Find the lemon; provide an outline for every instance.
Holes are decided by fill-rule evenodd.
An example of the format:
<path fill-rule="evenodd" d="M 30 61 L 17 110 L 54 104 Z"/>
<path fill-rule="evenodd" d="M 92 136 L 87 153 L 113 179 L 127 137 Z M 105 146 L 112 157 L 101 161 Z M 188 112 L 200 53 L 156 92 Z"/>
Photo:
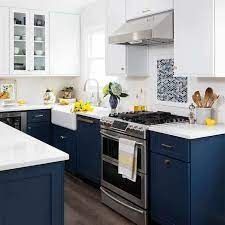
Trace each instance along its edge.
<path fill-rule="evenodd" d="M 206 121 L 206 125 L 209 126 L 215 126 L 217 124 L 216 120 L 209 118 L 207 118 Z"/>

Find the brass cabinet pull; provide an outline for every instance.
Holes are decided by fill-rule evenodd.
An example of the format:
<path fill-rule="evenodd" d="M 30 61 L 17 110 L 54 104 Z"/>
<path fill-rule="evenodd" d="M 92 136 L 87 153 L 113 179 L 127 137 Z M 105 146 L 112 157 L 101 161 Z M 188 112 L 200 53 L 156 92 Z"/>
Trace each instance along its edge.
<path fill-rule="evenodd" d="M 77 120 L 83 122 L 91 124 L 94 124 L 94 121 L 92 120 L 79 117 L 78 116 Z"/>

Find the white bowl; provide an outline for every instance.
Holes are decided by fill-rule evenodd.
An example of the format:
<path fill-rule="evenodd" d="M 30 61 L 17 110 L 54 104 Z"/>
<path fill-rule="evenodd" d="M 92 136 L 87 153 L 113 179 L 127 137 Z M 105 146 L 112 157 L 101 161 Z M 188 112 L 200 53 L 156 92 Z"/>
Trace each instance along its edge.
<path fill-rule="evenodd" d="M 42 50 L 35 50 L 35 55 L 43 55 L 44 53 L 44 51 Z"/>
<path fill-rule="evenodd" d="M 21 36 L 17 35 L 15 35 L 14 38 L 14 40 L 20 40 L 21 38 Z"/>
<path fill-rule="evenodd" d="M 20 48 L 16 47 L 14 49 L 14 54 L 17 55 L 19 54 L 20 50 Z"/>
<path fill-rule="evenodd" d="M 43 40 L 42 37 L 40 37 L 36 36 L 35 39 L 35 41 L 42 41 Z"/>

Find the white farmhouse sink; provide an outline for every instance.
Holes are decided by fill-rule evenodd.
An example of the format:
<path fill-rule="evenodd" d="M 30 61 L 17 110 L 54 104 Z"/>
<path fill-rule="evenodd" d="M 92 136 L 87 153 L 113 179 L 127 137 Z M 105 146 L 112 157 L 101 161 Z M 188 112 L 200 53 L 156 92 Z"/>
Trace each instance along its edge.
<path fill-rule="evenodd" d="M 53 124 L 72 130 L 76 130 L 77 128 L 77 122 L 76 115 L 75 113 L 71 113 L 71 106 L 63 106 L 57 105 L 53 107 L 51 111 L 51 120 L 52 124 Z"/>

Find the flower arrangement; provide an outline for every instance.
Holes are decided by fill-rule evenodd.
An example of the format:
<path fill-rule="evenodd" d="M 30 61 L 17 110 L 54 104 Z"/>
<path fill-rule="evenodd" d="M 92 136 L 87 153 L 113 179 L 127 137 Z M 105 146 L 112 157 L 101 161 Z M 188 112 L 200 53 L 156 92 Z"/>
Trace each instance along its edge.
<path fill-rule="evenodd" d="M 106 85 L 103 89 L 104 98 L 105 97 L 108 95 L 115 96 L 119 101 L 120 99 L 121 98 L 126 97 L 129 95 L 123 92 L 122 91 L 122 87 L 119 83 L 115 82 L 110 82 L 110 83 Z"/>
<path fill-rule="evenodd" d="M 72 110 L 74 112 L 92 112 L 94 108 L 92 107 L 90 102 L 84 102 L 81 100 L 76 102 L 75 101 L 74 106 Z"/>
<path fill-rule="evenodd" d="M 120 100 L 120 98 L 123 98 L 128 96 L 128 94 L 123 92 L 122 90 L 122 86 L 119 83 L 115 82 L 110 82 L 110 83 L 106 85 L 103 89 L 104 98 L 105 97 L 109 95 L 110 95 L 110 97 L 109 102 L 112 110 L 115 110 L 116 109 L 118 104 L 118 100 Z"/>

